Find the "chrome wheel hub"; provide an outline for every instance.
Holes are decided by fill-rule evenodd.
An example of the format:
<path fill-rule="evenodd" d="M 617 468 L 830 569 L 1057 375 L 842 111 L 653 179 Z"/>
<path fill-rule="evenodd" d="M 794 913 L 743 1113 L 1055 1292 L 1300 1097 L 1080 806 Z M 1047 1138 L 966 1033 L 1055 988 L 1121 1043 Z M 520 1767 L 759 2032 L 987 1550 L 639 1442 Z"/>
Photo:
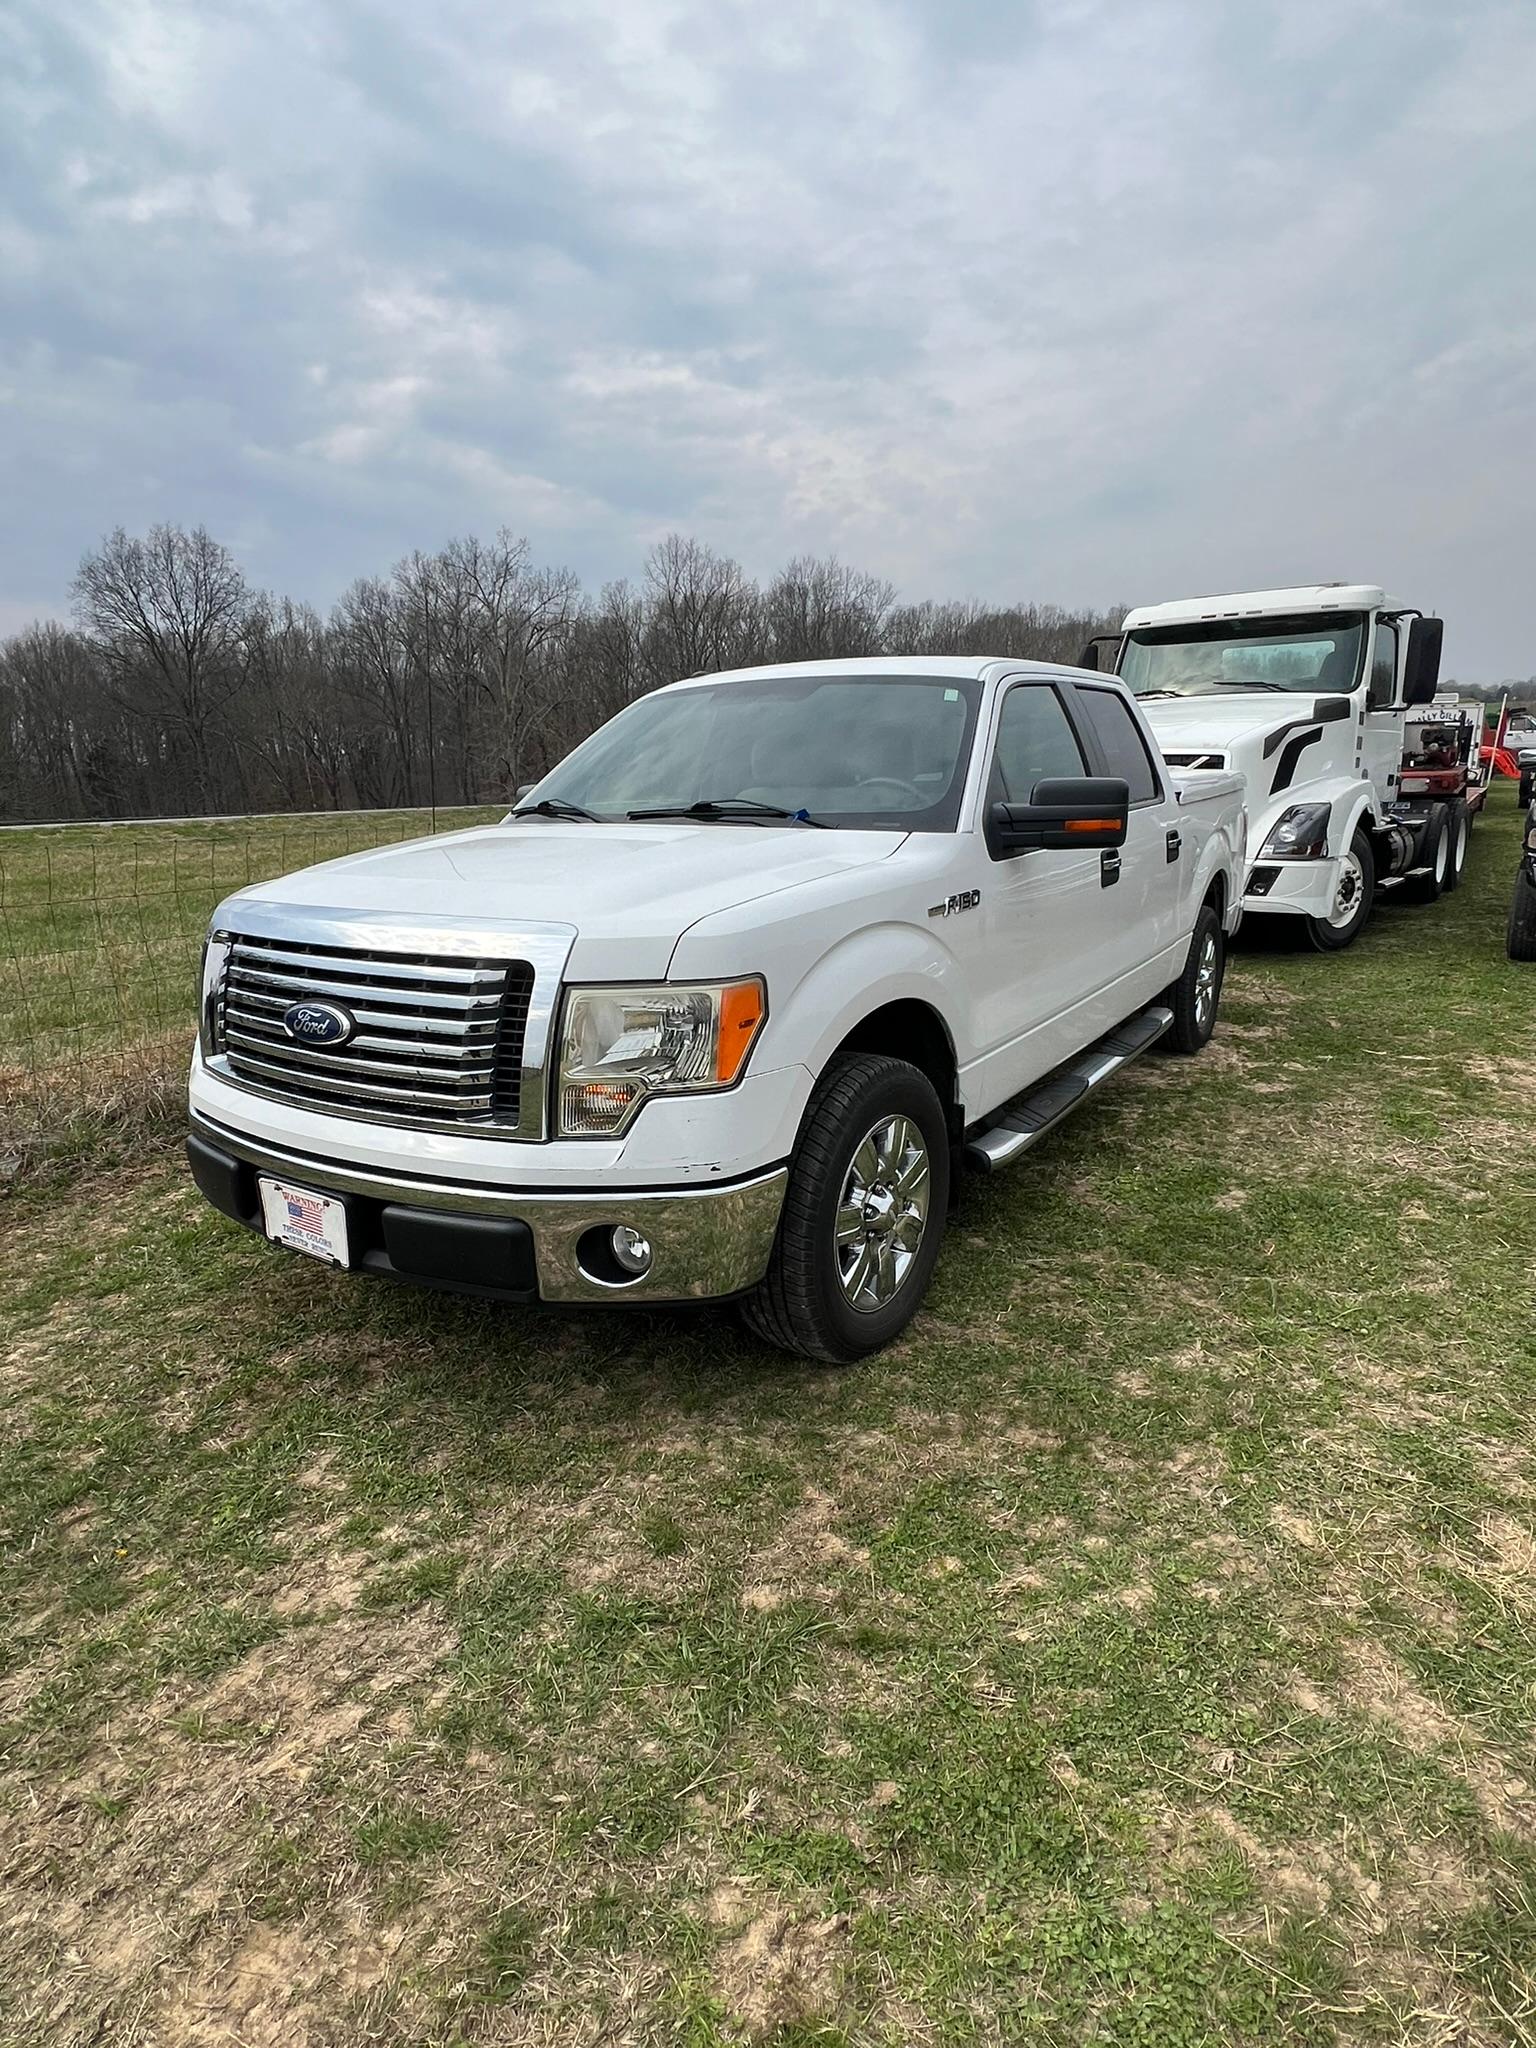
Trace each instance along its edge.
<path fill-rule="evenodd" d="M 906 1116 L 894 1115 L 875 1123 L 855 1149 L 840 1196 L 835 1229 L 837 1270 L 843 1293 L 852 1307 L 865 1313 L 885 1307 L 901 1289 L 922 1244 L 928 1219 L 931 1179 L 928 1148 L 919 1127 Z"/>
<path fill-rule="evenodd" d="M 1358 856 L 1351 850 L 1342 857 L 1333 905 L 1328 921 L 1335 925 L 1347 924 L 1356 911 L 1363 888 L 1363 870 Z"/>
<path fill-rule="evenodd" d="M 1214 936 L 1207 934 L 1198 963 L 1194 999 L 1197 1022 L 1203 1030 L 1211 1020 L 1215 1005 L 1218 968 L 1218 949 Z"/>

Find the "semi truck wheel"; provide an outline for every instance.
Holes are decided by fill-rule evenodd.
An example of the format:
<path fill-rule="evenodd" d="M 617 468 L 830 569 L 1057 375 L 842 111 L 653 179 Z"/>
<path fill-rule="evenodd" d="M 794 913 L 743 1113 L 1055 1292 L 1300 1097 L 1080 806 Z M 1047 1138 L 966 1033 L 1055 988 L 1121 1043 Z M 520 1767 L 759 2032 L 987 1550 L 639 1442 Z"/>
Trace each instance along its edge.
<path fill-rule="evenodd" d="M 1369 835 L 1362 829 L 1356 831 L 1349 851 L 1342 860 L 1333 906 L 1327 917 L 1305 919 L 1310 942 L 1319 950 L 1341 950 L 1353 942 L 1369 917 L 1375 893 L 1375 861 Z"/>
<path fill-rule="evenodd" d="M 1448 859 L 1444 887 L 1445 892 L 1453 891 L 1460 885 L 1468 853 L 1471 824 L 1471 816 L 1464 798 L 1457 798 L 1450 807 L 1448 815 Z"/>
<path fill-rule="evenodd" d="M 1220 921 L 1210 904 L 1203 906 L 1195 927 L 1186 964 L 1178 980 L 1165 991 L 1162 999 L 1174 1012 L 1174 1023 L 1157 1043 L 1161 1047 L 1187 1056 L 1198 1052 L 1208 1043 L 1215 1029 L 1225 969 L 1225 940 Z"/>
<path fill-rule="evenodd" d="M 1427 827 L 1424 844 L 1421 849 L 1423 873 L 1409 877 L 1401 886 L 1406 899 L 1422 904 L 1435 901 L 1449 885 L 1447 879 L 1450 863 L 1450 839 L 1448 813 L 1442 806 L 1436 811 Z"/>
<path fill-rule="evenodd" d="M 911 1064 L 886 1056 L 844 1053 L 831 1063 L 814 1090 L 791 1165 L 779 1229 L 767 1273 L 757 1290 L 742 1303 L 743 1318 L 757 1335 L 781 1349 L 827 1365 L 852 1362 L 889 1344 L 910 1321 L 926 1293 L 941 1245 L 949 1194 L 950 1142 L 943 1108 L 930 1080 Z"/>
<path fill-rule="evenodd" d="M 1536 886 L 1523 860 L 1516 879 L 1507 928 L 1507 955 L 1512 960 L 1526 962 L 1536 960 Z"/>

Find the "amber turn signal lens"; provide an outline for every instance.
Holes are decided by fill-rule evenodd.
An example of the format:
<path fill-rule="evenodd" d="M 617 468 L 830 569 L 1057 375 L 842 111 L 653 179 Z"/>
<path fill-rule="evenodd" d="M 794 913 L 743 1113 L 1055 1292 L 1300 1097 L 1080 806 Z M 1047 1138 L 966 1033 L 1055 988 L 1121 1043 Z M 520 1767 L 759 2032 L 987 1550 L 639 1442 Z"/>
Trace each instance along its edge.
<path fill-rule="evenodd" d="M 1064 819 L 1062 829 L 1068 833 L 1085 833 L 1105 831 L 1114 831 L 1120 829 L 1121 820 L 1115 818 Z"/>
<path fill-rule="evenodd" d="M 721 993 L 716 1059 L 716 1081 L 721 1084 L 731 1083 L 740 1071 L 765 1015 L 764 991 L 760 982 L 753 980 L 724 987 Z"/>

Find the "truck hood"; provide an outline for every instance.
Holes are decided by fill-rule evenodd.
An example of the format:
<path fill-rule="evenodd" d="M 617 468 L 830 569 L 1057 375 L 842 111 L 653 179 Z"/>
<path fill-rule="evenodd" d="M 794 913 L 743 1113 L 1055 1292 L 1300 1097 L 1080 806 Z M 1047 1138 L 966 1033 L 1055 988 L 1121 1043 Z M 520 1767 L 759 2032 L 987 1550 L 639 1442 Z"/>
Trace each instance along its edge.
<path fill-rule="evenodd" d="M 577 931 L 569 972 L 613 978 L 661 977 L 681 934 L 699 919 L 793 887 L 885 860 L 903 843 L 906 833 L 667 821 L 621 824 L 526 820 L 388 846 L 322 863 L 242 892 L 227 908 L 236 928 L 240 901 L 332 910 L 382 911 L 483 924 L 557 924 Z"/>
<path fill-rule="evenodd" d="M 1273 694 L 1264 691 L 1248 696 L 1226 694 L 1143 700 L 1141 707 L 1164 750 L 1182 754 L 1196 749 L 1226 752 L 1243 743 L 1264 738 L 1300 721 L 1316 721 L 1319 705 L 1349 701 L 1335 696 L 1318 698 L 1302 693 Z"/>

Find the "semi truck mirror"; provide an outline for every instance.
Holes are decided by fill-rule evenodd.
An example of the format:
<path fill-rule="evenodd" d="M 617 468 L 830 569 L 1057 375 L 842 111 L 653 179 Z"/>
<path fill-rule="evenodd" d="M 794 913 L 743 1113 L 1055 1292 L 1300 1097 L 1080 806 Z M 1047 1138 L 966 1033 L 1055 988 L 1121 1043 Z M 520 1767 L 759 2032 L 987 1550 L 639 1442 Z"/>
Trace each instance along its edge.
<path fill-rule="evenodd" d="M 1443 621 L 1435 617 L 1419 617 L 1410 621 L 1404 676 L 1404 701 L 1409 706 L 1432 702 L 1437 690 L 1443 637 Z"/>
<path fill-rule="evenodd" d="M 1105 665 L 1100 656 L 1100 648 L 1106 648 L 1112 650 L 1107 659 L 1108 668 L 1113 671 L 1116 657 L 1113 650 L 1117 650 L 1123 636 L 1118 633 L 1095 635 L 1083 646 L 1077 661 L 1077 667 L 1093 672 L 1099 672 Z"/>
<path fill-rule="evenodd" d="M 1058 778 L 1038 781 L 1027 804 L 994 802 L 988 817 L 988 841 L 995 854 L 1041 849 L 1110 848 L 1123 845 L 1128 829 L 1129 787 L 1121 778 Z"/>

